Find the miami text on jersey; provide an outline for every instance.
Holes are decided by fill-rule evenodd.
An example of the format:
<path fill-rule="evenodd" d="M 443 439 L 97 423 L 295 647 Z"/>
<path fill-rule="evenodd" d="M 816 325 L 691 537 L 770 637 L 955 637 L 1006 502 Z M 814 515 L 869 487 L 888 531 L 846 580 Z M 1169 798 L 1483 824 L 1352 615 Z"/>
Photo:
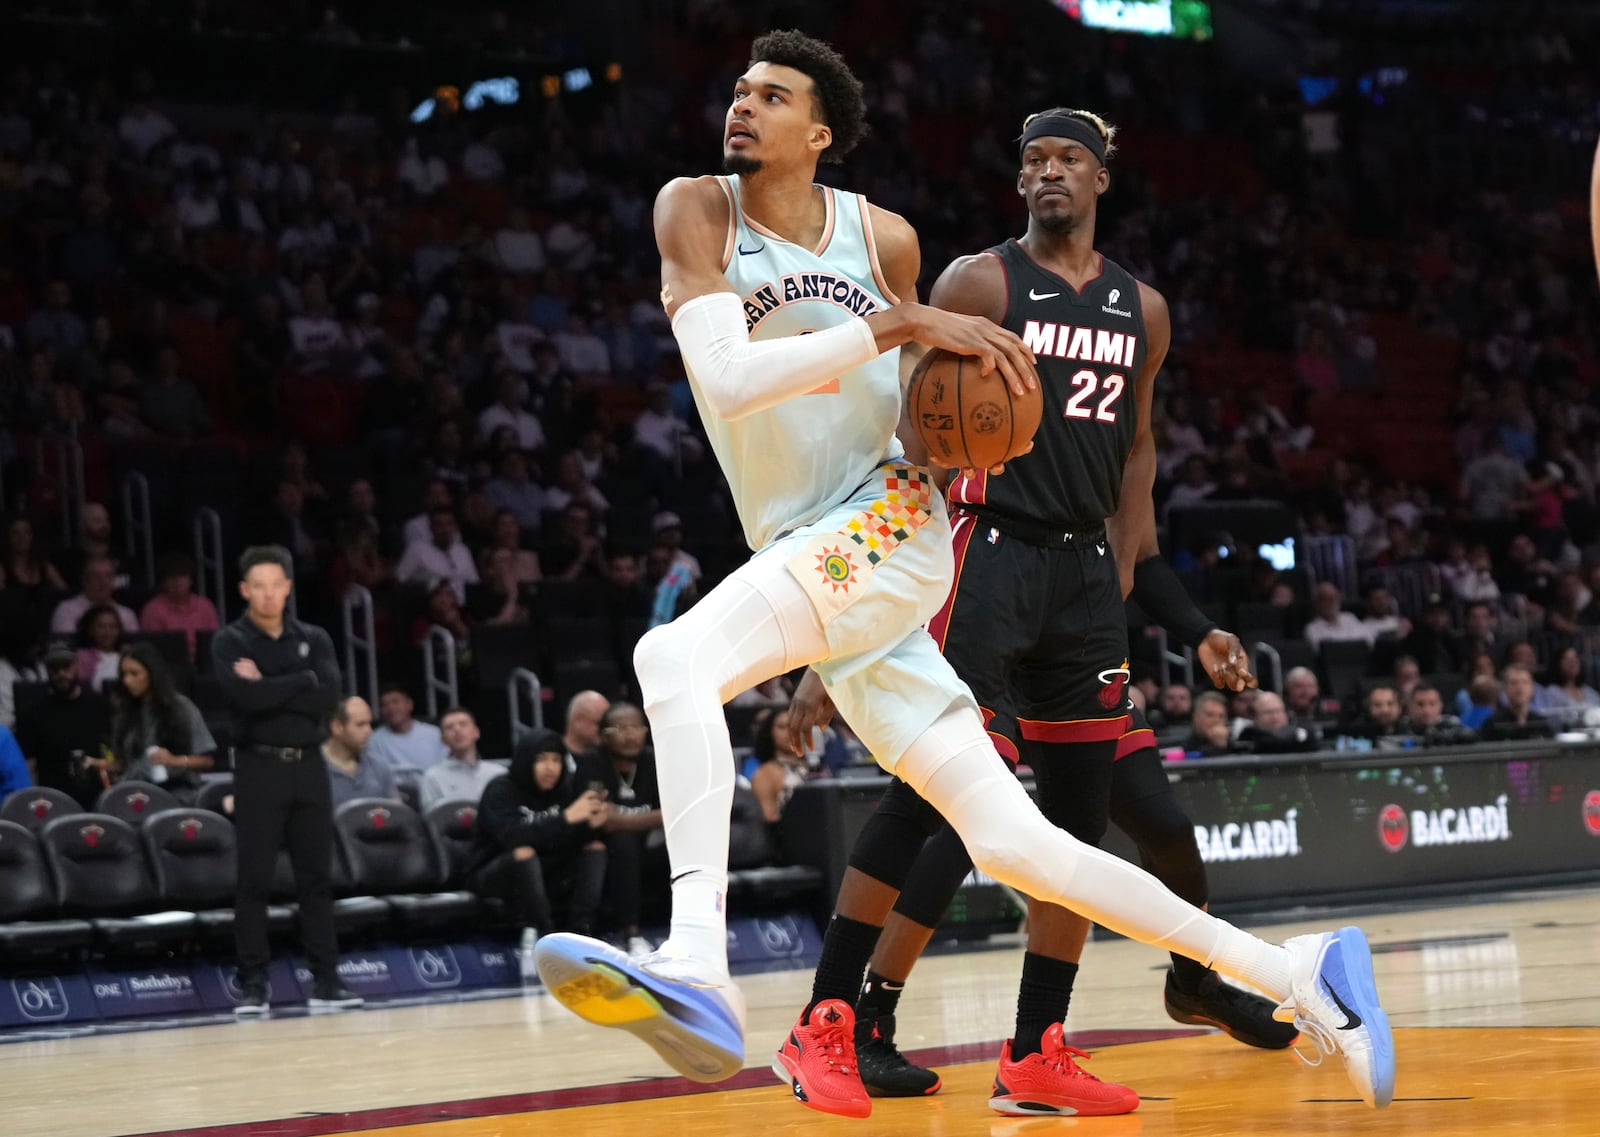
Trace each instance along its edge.
<path fill-rule="evenodd" d="M 1057 358 L 1113 364 L 1129 367 L 1134 365 L 1138 339 L 1134 334 L 1028 320 L 1022 335 L 1023 342 L 1038 357 L 1053 356 Z"/>

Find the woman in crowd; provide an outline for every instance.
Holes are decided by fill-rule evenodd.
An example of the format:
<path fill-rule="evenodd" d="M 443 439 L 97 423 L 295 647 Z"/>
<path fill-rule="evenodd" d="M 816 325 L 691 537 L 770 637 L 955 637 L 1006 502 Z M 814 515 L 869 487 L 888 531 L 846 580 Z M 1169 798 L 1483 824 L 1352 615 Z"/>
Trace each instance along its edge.
<path fill-rule="evenodd" d="M 1533 710 L 1547 717 L 1564 722 L 1579 721 L 1587 709 L 1600 707 L 1600 693 L 1585 681 L 1583 660 L 1576 648 L 1568 646 L 1558 655 L 1550 670 L 1547 684 L 1537 687 L 1532 706 Z"/>
<path fill-rule="evenodd" d="M 118 676 L 120 656 L 123 645 L 123 628 L 119 614 L 114 607 L 108 604 L 91 605 L 80 618 L 77 625 L 78 667 L 80 682 L 98 692 L 108 683 L 114 682 Z"/>
<path fill-rule="evenodd" d="M 763 819 L 770 824 L 778 822 L 785 804 L 808 774 L 805 757 L 791 753 L 789 746 L 789 715 L 787 709 L 774 709 L 763 713 L 755 722 L 753 753 L 759 763 L 750 775 L 751 789 L 760 805 Z"/>
<path fill-rule="evenodd" d="M 602 832 L 610 808 L 598 788 L 579 787 L 566 765 L 566 747 L 560 735 L 546 729 L 526 733 L 517 741 L 508 774 L 489 783 L 479 803 L 477 867 L 468 876 L 475 891 L 510 899 L 523 930 L 519 953 L 526 976 L 537 937 L 560 928 L 590 934 L 596 922 L 605 878 L 606 850 Z M 564 908 L 564 919 L 557 921 L 556 906 Z"/>
<path fill-rule="evenodd" d="M 119 779 L 146 781 L 162 785 L 186 803 L 191 803 L 200 786 L 200 773 L 212 769 L 217 745 L 196 705 L 177 690 L 165 659 L 153 645 L 138 641 L 122 651 L 119 662 L 119 684 L 113 691 L 112 747 L 121 772 Z"/>
<path fill-rule="evenodd" d="M 37 552 L 33 523 L 25 516 L 15 516 L 6 525 L 4 561 L 0 565 L 0 587 L 25 593 L 29 602 L 36 606 L 44 606 L 50 597 L 66 592 L 65 582 L 56 568 Z"/>

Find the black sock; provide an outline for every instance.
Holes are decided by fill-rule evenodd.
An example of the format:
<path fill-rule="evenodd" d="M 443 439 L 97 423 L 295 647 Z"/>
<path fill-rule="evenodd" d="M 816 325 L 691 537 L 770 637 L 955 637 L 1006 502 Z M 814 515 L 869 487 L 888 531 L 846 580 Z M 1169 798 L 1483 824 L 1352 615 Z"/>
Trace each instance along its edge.
<path fill-rule="evenodd" d="M 1208 973 L 1209 969 L 1202 963 L 1172 952 L 1173 967 L 1176 982 L 1180 989 L 1187 993 L 1192 994 L 1196 992 L 1201 981 Z"/>
<path fill-rule="evenodd" d="M 893 1016 L 905 984 L 891 982 L 875 971 L 868 969 L 866 980 L 856 1004 L 858 1021 L 863 1022 Z"/>
<path fill-rule="evenodd" d="M 1042 1038 L 1051 1025 L 1066 1020 L 1073 985 L 1080 965 L 1029 952 L 1025 956 L 1018 996 L 1016 1028 L 1012 1046 L 1012 1057 L 1014 1061 L 1040 1051 Z"/>
<path fill-rule="evenodd" d="M 882 930 L 880 926 L 869 924 L 836 914 L 831 919 L 825 934 L 821 954 L 815 975 L 811 1001 L 806 1007 L 802 1019 L 821 1001 L 835 998 L 852 1005 L 860 989 L 863 975 Z"/>

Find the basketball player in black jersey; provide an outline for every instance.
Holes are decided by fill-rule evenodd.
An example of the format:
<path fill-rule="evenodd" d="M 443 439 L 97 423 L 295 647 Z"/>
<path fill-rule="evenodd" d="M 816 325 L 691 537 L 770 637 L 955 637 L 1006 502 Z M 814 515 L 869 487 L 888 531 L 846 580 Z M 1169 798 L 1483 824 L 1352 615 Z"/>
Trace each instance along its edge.
<path fill-rule="evenodd" d="M 1108 186 L 1113 130 L 1088 112 L 1060 109 L 1029 117 L 1021 139 L 1018 189 L 1030 212 L 1026 235 L 952 264 L 933 287 L 931 304 L 988 318 L 1021 336 L 1036 355 L 1046 412 L 1030 453 L 1007 464 L 1004 476 L 960 476 L 949 489 L 958 577 L 946 607 L 928 627 L 958 674 L 972 688 L 1001 757 L 1032 767 L 1044 816 L 1082 841 L 1099 844 L 1111 812 L 1138 845 L 1146 866 L 1179 896 L 1203 906 L 1206 884 L 1191 825 L 1177 804 L 1153 747 L 1130 719 L 1126 594 L 1197 653 L 1213 683 L 1236 690 L 1255 683 L 1242 644 L 1202 615 L 1158 551 L 1152 496 L 1156 454 L 1150 432 L 1151 392 L 1171 335 L 1165 299 L 1094 250 L 1095 202 Z M 971 866 L 960 840 L 908 786 L 896 780 L 857 839 L 827 934 L 812 999 L 840 997 L 839 988 L 856 986 L 891 904 L 895 907 L 857 1008 L 857 1057 L 868 1092 L 894 1096 L 934 1093 L 939 1079 L 907 1063 L 892 1044 L 897 991 Z M 1062 908 L 1032 901 L 1015 1033 L 1003 1051 L 990 1105 L 1000 1113 L 1116 1114 L 1137 1108 L 1137 1093 L 1082 1072 L 1060 1036 L 1089 922 Z M 1211 1023 L 1256 1046 L 1287 1047 L 1296 1030 L 1272 1019 L 1273 1003 L 1224 985 L 1201 965 L 1186 960 L 1168 976 L 1168 1011 L 1185 1021 Z M 833 710 L 809 673 L 790 712 L 796 740 Z M 933 836 L 906 877 L 903 849 Z"/>

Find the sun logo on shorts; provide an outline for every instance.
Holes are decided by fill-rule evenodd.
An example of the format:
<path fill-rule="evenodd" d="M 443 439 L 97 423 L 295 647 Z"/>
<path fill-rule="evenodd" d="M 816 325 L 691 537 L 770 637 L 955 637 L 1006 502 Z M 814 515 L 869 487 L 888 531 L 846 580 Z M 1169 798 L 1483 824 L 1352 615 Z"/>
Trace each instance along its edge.
<path fill-rule="evenodd" d="M 835 592 L 848 589 L 856 580 L 855 573 L 856 568 L 849 554 L 842 552 L 838 546 L 830 550 L 825 550 L 817 556 L 819 570 Z"/>

